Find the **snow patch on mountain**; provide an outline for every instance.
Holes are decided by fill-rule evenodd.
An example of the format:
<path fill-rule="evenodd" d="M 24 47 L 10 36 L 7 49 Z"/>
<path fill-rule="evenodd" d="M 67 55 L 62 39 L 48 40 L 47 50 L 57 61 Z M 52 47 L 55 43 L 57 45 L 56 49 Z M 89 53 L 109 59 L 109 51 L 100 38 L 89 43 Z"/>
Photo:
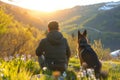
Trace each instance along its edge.
<path fill-rule="evenodd" d="M 99 10 L 110 10 L 118 6 L 119 4 L 120 6 L 120 1 L 118 2 L 109 2 L 107 3 L 103 6 L 98 9 Z"/>
<path fill-rule="evenodd" d="M 120 57 L 120 49 L 115 51 L 114 51 L 109 54 L 113 57 Z"/>

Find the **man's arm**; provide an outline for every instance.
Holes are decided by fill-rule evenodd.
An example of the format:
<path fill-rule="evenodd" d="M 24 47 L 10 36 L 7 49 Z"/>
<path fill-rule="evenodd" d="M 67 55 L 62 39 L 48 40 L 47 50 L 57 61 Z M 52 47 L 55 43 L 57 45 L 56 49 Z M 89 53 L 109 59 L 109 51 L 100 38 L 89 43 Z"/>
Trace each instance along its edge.
<path fill-rule="evenodd" d="M 67 40 L 66 41 L 66 53 L 68 61 L 69 61 L 69 59 L 71 55 L 70 47 L 69 46 Z"/>
<path fill-rule="evenodd" d="M 45 47 L 44 43 L 43 39 L 42 39 L 39 44 L 36 50 L 36 54 L 37 56 L 41 56 L 43 54 L 44 50 L 44 45 Z"/>

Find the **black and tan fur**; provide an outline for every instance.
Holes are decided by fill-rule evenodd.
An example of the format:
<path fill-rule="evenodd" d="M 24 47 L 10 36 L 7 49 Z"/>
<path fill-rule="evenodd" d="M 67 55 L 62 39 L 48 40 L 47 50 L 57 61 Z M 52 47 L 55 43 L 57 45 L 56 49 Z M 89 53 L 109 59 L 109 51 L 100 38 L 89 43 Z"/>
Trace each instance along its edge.
<path fill-rule="evenodd" d="M 81 35 L 80 31 L 78 31 L 78 48 L 79 54 L 80 64 L 86 68 L 90 68 L 94 69 L 96 78 L 100 78 L 101 76 L 101 69 L 102 65 L 98 58 L 97 54 L 96 53 L 91 47 L 88 42 L 88 40 L 86 36 L 87 36 L 87 32 L 85 29 L 84 31 Z"/>

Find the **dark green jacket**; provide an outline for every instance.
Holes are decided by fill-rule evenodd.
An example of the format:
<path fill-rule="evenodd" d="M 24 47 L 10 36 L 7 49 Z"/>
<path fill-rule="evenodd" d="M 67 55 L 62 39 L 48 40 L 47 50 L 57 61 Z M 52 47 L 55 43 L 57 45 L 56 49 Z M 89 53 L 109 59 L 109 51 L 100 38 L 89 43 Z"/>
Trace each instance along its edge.
<path fill-rule="evenodd" d="M 56 31 L 52 31 L 48 33 L 47 37 L 41 40 L 37 49 L 36 50 L 36 55 L 39 56 L 44 55 L 45 57 L 45 59 L 53 59 L 58 61 L 59 60 L 67 60 L 68 61 L 71 54 L 70 49 L 68 45 L 67 41 L 60 32 Z"/>

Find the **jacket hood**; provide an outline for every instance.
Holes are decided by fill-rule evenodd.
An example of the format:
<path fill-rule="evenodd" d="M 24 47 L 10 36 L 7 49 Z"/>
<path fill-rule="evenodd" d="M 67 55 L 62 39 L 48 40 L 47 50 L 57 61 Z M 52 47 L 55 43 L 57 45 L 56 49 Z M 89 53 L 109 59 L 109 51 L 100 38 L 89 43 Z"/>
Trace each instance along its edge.
<path fill-rule="evenodd" d="M 47 39 L 51 44 L 56 45 L 61 44 L 63 39 L 63 36 L 60 32 L 56 31 L 52 31 L 48 33 L 47 38 Z"/>

